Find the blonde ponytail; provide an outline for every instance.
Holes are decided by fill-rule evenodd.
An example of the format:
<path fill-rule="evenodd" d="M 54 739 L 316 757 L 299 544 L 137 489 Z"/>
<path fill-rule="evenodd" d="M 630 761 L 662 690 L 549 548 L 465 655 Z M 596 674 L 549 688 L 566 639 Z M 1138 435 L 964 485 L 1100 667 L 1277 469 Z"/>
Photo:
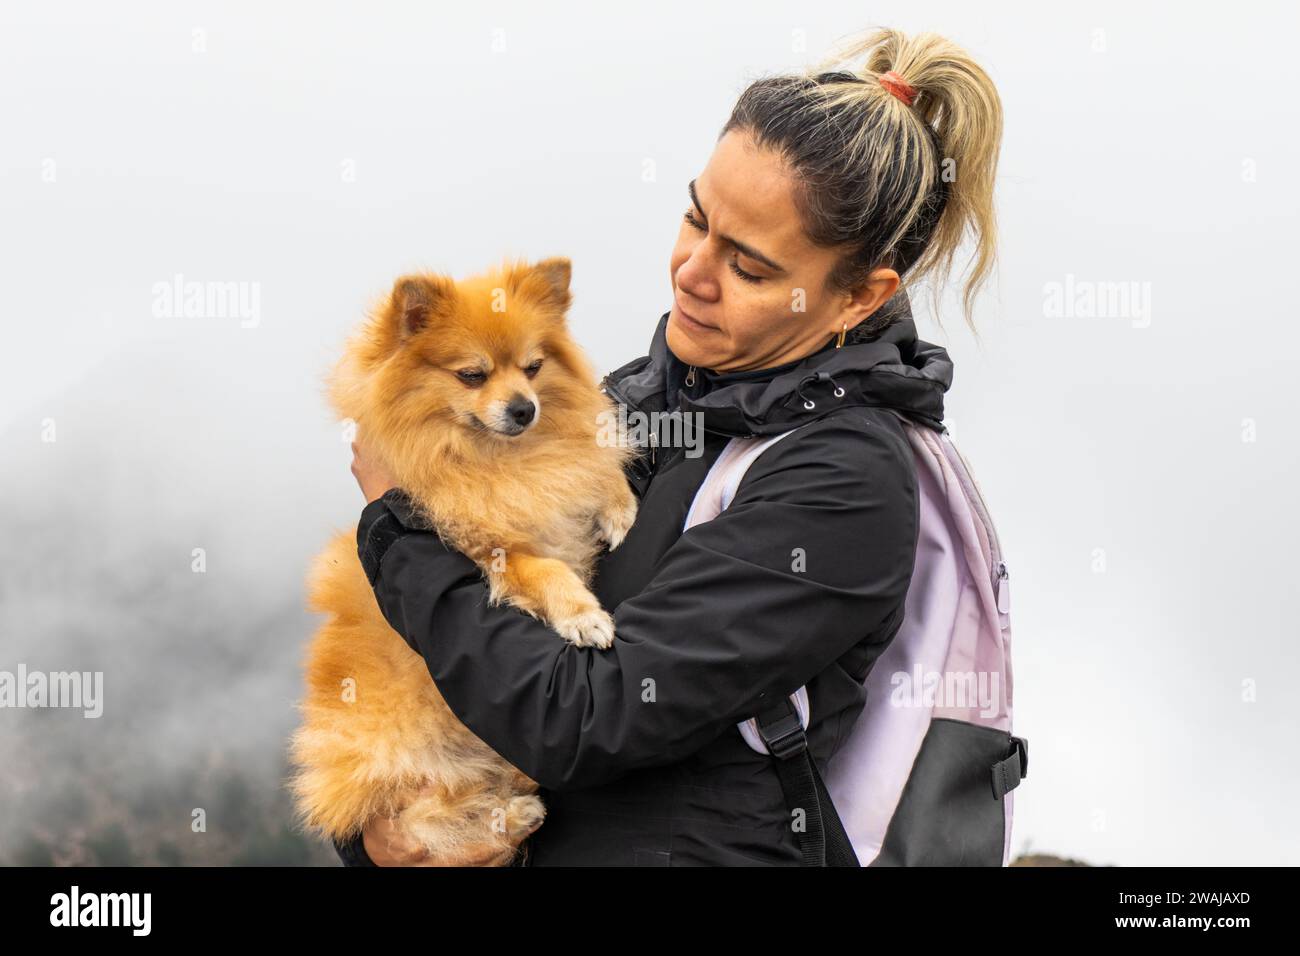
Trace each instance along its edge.
<path fill-rule="evenodd" d="M 843 292 L 862 282 L 872 269 L 886 265 L 899 271 L 905 287 L 932 279 L 935 297 L 967 235 L 976 243 L 962 299 L 965 321 L 973 329 L 973 303 L 995 265 L 997 240 L 994 188 L 1002 131 L 1002 103 L 990 78 L 963 49 L 942 37 L 928 32 L 910 38 L 896 30 L 878 29 L 840 47 L 831 57 L 800 75 L 758 79 L 742 94 L 721 134 L 733 129 L 748 130 L 760 144 L 780 151 L 798 178 L 796 198 L 808 234 L 816 244 L 849 248 L 827 282 Z M 881 322 L 873 316 L 858 331 L 860 336 L 878 332 Z"/>

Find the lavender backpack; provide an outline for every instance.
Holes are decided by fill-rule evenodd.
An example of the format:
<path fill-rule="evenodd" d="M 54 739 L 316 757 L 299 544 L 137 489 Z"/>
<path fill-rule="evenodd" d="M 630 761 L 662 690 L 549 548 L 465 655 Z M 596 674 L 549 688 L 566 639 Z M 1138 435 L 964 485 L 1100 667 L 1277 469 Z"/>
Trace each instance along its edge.
<path fill-rule="evenodd" d="M 1005 866 L 1009 861 L 1014 789 L 1027 774 L 1027 740 L 1013 735 L 1008 574 L 994 526 L 971 471 L 946 430 L 939 432 L 898 415 L 911 446 L 917 475 L 920 520 L 915 567 L 906 599 L 904 623 L 866 678 L 866 705 L 822 778 L 808 752 L 804 732 L 815 704 L 804 686 L 738 728 L 753 750 L 772 754 L 799 837 L 804 865 L 874 865 Z M 775 435 L 731 440 L 711 468 L 692 502 L 684 528 L 712 519 L 729 505 L 749 466 L 765 449 L 797 432 L 798 428 Z"/>

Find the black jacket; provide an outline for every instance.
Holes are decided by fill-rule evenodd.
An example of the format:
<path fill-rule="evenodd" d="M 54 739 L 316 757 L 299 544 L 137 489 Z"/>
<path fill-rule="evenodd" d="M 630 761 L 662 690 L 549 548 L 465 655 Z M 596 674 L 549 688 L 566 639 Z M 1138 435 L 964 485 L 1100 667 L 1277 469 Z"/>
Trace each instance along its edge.
<path fill-rule="evenodd" d="M 700 368 L 687 388 L 688 369 L 665 347 L 666 314 L 660 318 L 648 354 L 605 376 L 605 391 L 632 410 L 702 412 L 704 453 L 692 458 L 684 448 L 658 447 L 633 463 L 628 476 L 641 502 L 636 523 L 620 548 L 600 556 L 594 590 L 615 621 L 616 642 L 606 651 L 571 646 L 540 622 L 510 607 L 488 607 L 486 585 L 475 563 L 411 521 L 398 492 L 365 507 L 358 531 L 359 553 L 386 619 L 424 659 L 447 704 L 475 734 L 540 784 L 549 815 L 522 855 L 532 865 L 798 865 L 801 856 L 772 758 L 749 749 L 736 727 L 774 697 L 807 685 L 811 703 L 810 749 L 822 772 L 864 705 L 864 676 L 900 627 L 919 531 L 916 481 L 909 447 L 891 408 L 938 428 L 953 368 L 944 349 L 919 341 L 905 301 L 899 318 L 874 340 L 835 348 L 833 339 L 814 355 L 776 368 L 718 375 Z M 769 449 L 751 466 L 727 511 L 683 534 L 686 512 L 706 472 L 730 437 L 782 432 L 801 424 L 807 427 Z M 356 844 L 337 847 L 346 862 L 364 862 Z"/>

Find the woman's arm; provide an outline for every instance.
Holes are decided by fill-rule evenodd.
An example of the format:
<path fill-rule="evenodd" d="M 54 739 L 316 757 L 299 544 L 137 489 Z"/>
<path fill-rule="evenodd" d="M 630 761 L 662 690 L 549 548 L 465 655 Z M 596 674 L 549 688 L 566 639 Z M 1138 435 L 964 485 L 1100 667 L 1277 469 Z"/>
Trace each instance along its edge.
<path fill-rule="evenodd" d="M 386 620 L 422 655 L 445 701 L 464 724 L 508 761 L 549 790 L 596 785 L 635 768 L 678 761 L 760 710 L 765 701 L 805 684 L 873 631 L 881 634 L 881 651 L 900 623 L 917 547 L 917 496 L 910 448 L 883 414 L 852 408 L 772 447 L 752 465 L 729 508 L 716 518 L 685 532 L 665 554 L 650 585 L 614 610 L 616 640 L 607 651 L 574 647 L 540 622 L 511 607 L 487 605 L 487 587 L 477 566 L 430 531 L 414 528 L 398 492 L 390 492 L 365 507 L 358 532 L 360 554 Z"/>

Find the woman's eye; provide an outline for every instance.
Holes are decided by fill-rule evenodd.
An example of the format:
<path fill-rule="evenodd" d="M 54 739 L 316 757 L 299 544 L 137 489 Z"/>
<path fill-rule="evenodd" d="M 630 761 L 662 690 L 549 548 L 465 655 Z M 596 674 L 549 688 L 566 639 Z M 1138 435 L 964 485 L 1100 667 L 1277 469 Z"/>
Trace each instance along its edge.
<path fill-rule="evenodd" d="M 460 379 L 467 384 L 472 385 L 481 385 L 486 379 L 486 374 L 479 370 L 461 370 L 456 373 Z"/>
<path fill-rule="evenodd" d="M 751 274 L 746 272 L 739 267 L 737 263 L 733 259 L 729 265 L 734 274 L 735 274 L 744 281 L 750 283 L 758 283 L 762 281 L 762 277 Z M 686 222 L 698 230 L 703 232 L 707 232 L 707 226 L 699 222 L 695 217 L 692 210 L 687 210 L 683 217 Z"/>
<path fill-rule="evenodd" d="M 525 373 L 528 378 L 532 378 L 539 372 L 543 362 L 539 360 L 532 363 L 524 369 Z"/>

